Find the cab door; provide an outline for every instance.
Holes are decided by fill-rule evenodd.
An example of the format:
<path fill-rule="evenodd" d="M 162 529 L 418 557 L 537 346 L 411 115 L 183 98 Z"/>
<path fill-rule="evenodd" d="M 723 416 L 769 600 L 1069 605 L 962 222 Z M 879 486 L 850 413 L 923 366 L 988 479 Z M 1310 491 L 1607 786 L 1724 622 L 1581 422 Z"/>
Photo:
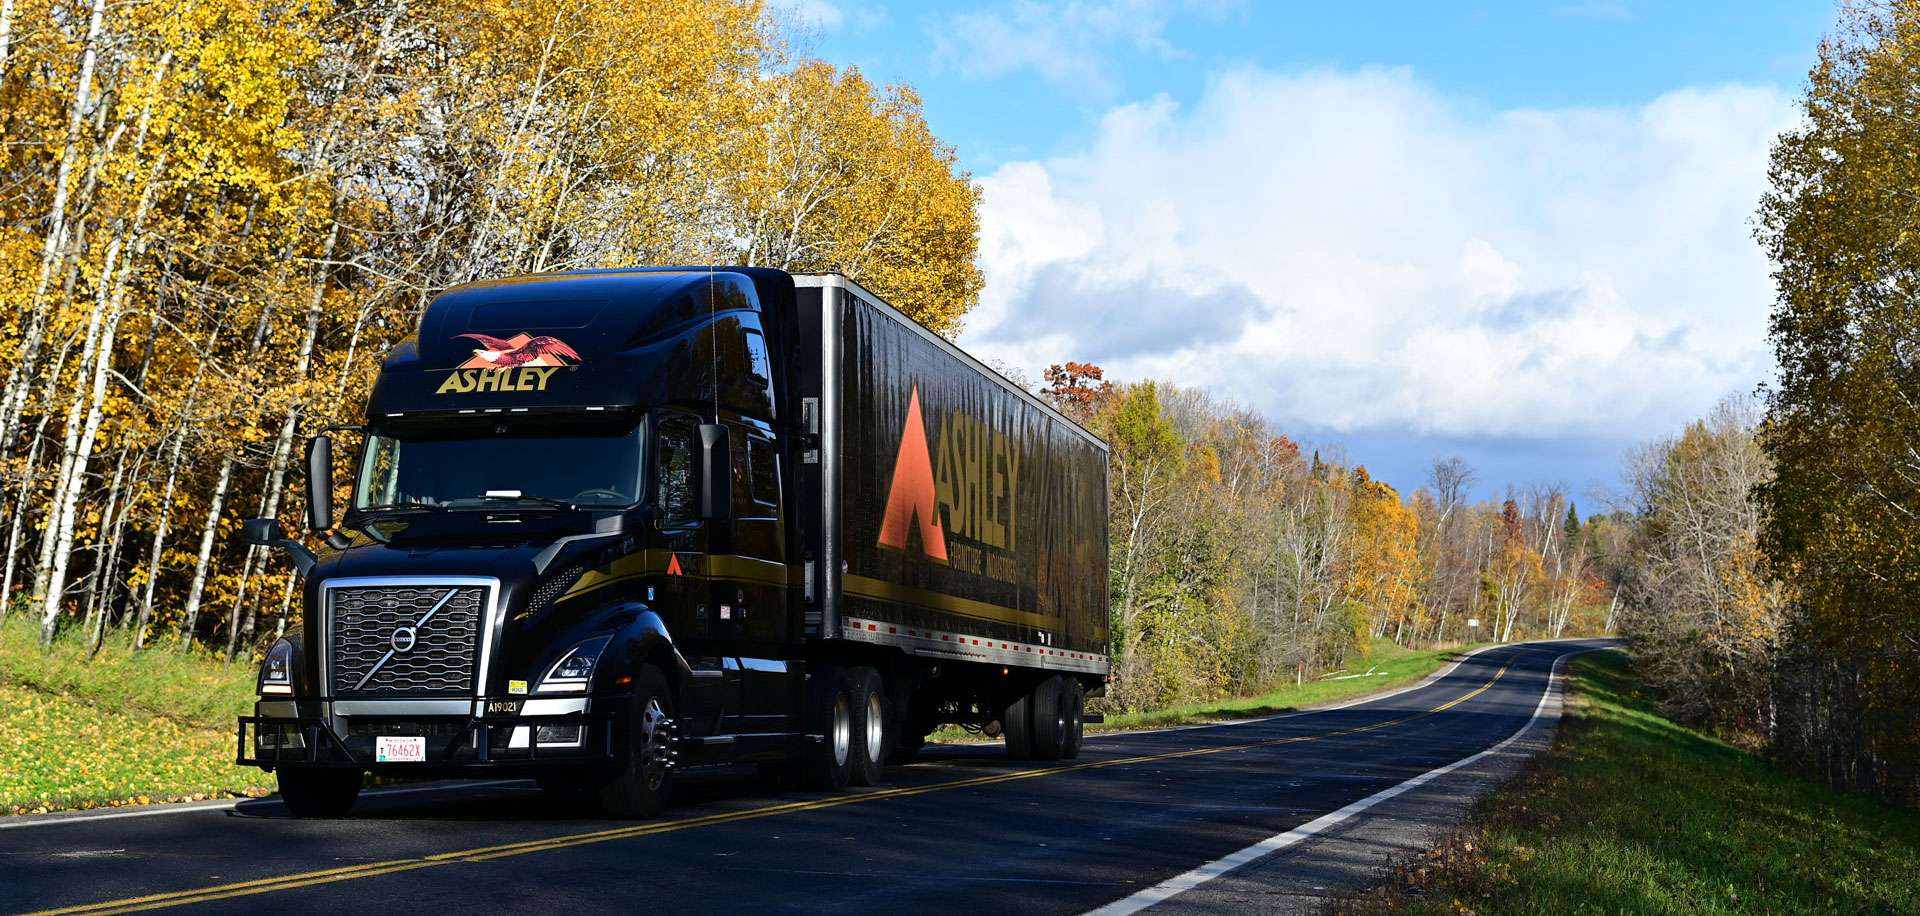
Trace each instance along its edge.
<path fill-rule="evenodd" d="M 707 735 L 722 733 L 727 717 L 738 715 L 740 684 L 739 667 L 725 663 L 726 651 L 715 630 L 717 581 L 712 574 L 713 532 L 708 521 L 700 517 L 699 502 L 701 455 L 700 418 L 691 414 L 664 411 L 656 415 L 653 450 L 655 517 L 663 545 L 647 564 L 658 587 L 654 605 L 692 670 L 683 698 L 687 707 L 679 714 L 692 724 L 692 734 Z"/>

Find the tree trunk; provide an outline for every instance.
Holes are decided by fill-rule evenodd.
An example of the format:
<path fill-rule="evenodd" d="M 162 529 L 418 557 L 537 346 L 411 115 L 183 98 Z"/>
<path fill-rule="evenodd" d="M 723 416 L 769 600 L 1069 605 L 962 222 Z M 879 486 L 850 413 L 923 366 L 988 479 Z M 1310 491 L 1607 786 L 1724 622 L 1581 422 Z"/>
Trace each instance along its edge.
<path fill-rule="evenodd" d="M 66 258 L 68 227 L 67 212 L 74 168 L 91 97 L 106 0 L 93 0 L 65 142 L 55 176 L 52 200 L 48 208 L 48 229 L 43 244 L 38 277 L 32 295 L 17 356 L 0 391 L 0 448 L 10 445 L 37 367 L 48 314 L 47 294 L 58 266 Z"/>
<path fill-rule="evenodd" d="M 231 454 L 222 459 L 220 470 L 202 529 L 195 570 L 183 610 L 182 630 L 178 645 L 179 652 L 186 652 L 194 642 L 197 617 L 204 595 L 214 542 L 225 501 L 231 482 L 235 459 Z"/>

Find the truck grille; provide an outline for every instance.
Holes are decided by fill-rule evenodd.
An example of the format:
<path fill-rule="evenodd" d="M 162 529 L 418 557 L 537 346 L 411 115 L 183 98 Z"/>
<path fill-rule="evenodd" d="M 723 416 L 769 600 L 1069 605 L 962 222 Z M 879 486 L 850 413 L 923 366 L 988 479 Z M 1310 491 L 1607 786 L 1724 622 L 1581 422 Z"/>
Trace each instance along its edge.
<path fill-rule="evenodd" d="M 345 586 L 329 589 L 332 688 L 335 696 L 378 697 L 473 695 L 478 639 L 487 597 L 485 586 L 423 583 L 416 585 Z"/>

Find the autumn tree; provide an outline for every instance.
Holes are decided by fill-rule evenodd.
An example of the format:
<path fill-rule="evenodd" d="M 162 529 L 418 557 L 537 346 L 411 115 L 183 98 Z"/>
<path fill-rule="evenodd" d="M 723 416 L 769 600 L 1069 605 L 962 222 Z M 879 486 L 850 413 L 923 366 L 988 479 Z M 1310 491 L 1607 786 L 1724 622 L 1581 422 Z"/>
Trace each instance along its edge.
<path fill-rule="evenodd" d="M 1670 709 L 1682 718 L 1758 735 L 1764 731 L 1773 648 L 1783 622 L 1781 594 L 1762 567 L 1758 544 L 1763 515 L 1751 494 L 1770 477 L 1770 464 L 1756 440 L 1757 411 L 1747 399 L 1735 398 L 1723 402 L 1706 419 L 1690 424 L 1680 436 L 1641 449 L 1629 463 L 1637 524 L 1633 537 L 1634 569 L 1622 589 L 1621 625 L 1649 679 L 1661 688 Z"/>
<path fill-rule="evenodd" d="M 140 647 L 162 634 L 184 650 L 209 639 L 237 658 L 285 628 L 296 609 L 293 573 L 282 560 L 236 542 L 241 518 L 295 515 L 292 464 L 301 437 L 326 423 L 355 420 L 378 361 L 413 330 L 426 301 L 453 284 L 505 274 L 652 263 L 771 263 L 764 243 L 780 245 L 782 267 L 842 270 L 948 333 L 977 299 L 975 187 L 927 126 L 910 88 L 876 89 L 854 73 L 792 56 L 763 5 L 753 1 L 387 0 L 342 5 L 203 0 L 183 4 L 6 0 L 0 11 L 0 298 L 0 614 L 29 612 L 43 638 L 79 624 L 98 645 L 111 632 Z M 752 214 L 778 214 L 779 236 L 748 231 Z"/>
<path fill-rule="evenodd" d="M 1920 429 L 1920 296 L 1912 280 L 1920 268 L 1914 187 L 1920 187 L 1920 121 L 1914 117 L 1914 87 L 1920 84 L 1920 2 L 1893 2 L 1845 7 L 1839 33 L 1823 43 L 1802 103 L 1802 125 L 1781 135 L 1772 151 L 1770 190 L 1761 202 L 1757 234 L 1774 262 L 1777 291 L 1769 328 L 1780 377 L 1769 393 L 1762 444 L 1776 473 L 1761 491 L 1766 513 L 1759 546 L 1795 594 L 1779 696 L 1787 702 L 1777 743 L 1782 751 L 1838 781 L 1920 803 L 1920 604 Z"/>

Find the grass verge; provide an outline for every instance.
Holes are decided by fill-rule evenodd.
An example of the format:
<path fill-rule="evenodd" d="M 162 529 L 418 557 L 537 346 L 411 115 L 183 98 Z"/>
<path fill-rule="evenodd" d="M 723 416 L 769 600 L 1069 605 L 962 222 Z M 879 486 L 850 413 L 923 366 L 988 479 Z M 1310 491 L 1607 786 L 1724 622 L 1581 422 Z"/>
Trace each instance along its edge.
<path fill-rule="evenodd" d="M 1288 684 L 1256 696 L 1182 705 L 1157 710 L 1109 714 L 1104 723 L 1089 726 L 1091 731 L 1133 730 L 1269 716 L 1347 700 L 1414 684 L 1479 645 L 1423 650 L 1407 649 L 1387 640 L 1377 640 L 1368 656 L 1350 663 L 1347 669 L 1303 684 Z"/>
<path fill-rule="evenodd" d="M 1089 733 L 1137 730 L 1271 716 L 1362 697 L 1414 684 L 1482 644 L 1419 650 L 1404 648 L 1389 640 L 1377 640 L 1367 657 L 1353 661 L 1346 669 L 1303 684 L 1287 684 L 1260 695 L 1186 704 L 1155 710 L 1106 714 L 1105 722 L 1086 726 Z M 980 741 L 982 737 L 952 725 L 936 730 L 928 739 L 936 743 Z"/>
<path fill-rule="evenodd" d="M 265 795 L 273 789 L 273 778 L 255 769 L 233 766 L 233 717 L 251 711 L 255 673 L 250 663 L 227 664 L 202 652 L 178 653 L 165 644 L 136 655 L 114 640 L 89 661 L 84 640 L 76 635 L 57 639 L 51 652 L 41 651 L 33 621 L 12 614 L 0 631 L 0 778 L 0 812 L 14 814 L 239 795 Z"/>
<path fill-rule="evenodd" d="M 1552 748 L 1535 759 L 1515 780 L 1483 801 L 1468 824 L 1449 834 L 1423 858 L 1401 865 L 1382 886 L 1335 909 L 1352 913 L 1686 913 L 1920 913 L 1920 814 L 1839 792 L 1776 769 L 1764 759 L 1662 718 L 1621 653 L 1580 657 L 1571 667 L 1569 709 Z"/>

